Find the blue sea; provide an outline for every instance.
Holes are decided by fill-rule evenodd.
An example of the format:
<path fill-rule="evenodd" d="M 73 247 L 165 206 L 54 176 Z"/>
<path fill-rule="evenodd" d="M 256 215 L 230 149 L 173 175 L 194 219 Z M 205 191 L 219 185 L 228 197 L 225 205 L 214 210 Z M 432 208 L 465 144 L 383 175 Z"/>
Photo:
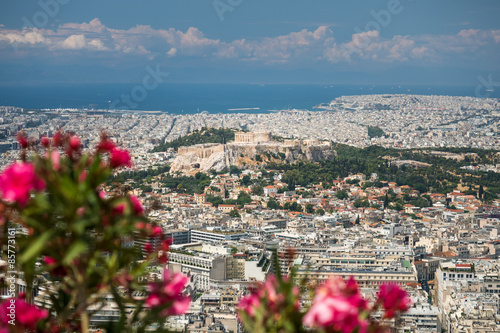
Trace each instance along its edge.
<path fill-rule="evenodd" d="M 59 108 L 83 108 L 108 109 L 112 104 L 117 109 L 160 111 L 178 114 L 190 114 L 205 111 L 213 113 L 247 112 L 258 113 L 286 109 L 307 109 L 312 110 L 315 105 L 329 102 L 337 97 L 348 95 L 381 94 L 407 94 L 469 96 L 475 97 L 476 87 L 454 86 L 365 85 L 269 85 L 247 84 L 163 84 L 150 91 L 146 91 L 147 95 L 137 95 L 139 99 L 131 100 L 131 107 L 121 100 L 122 95 L 131 95 L 137 85 L 133 84 L 87 84 L 83 85 L 71 85 L 19 86 L 0 87 L 0 105 L 22 107 L 28 109 Z M 480 91 L 484 94 L 489 93 L 489 97 L 500 98 L 500 89 L 492 92 Z M 247 110 L 231 110 L 233 109 L 249 109 Z"/>

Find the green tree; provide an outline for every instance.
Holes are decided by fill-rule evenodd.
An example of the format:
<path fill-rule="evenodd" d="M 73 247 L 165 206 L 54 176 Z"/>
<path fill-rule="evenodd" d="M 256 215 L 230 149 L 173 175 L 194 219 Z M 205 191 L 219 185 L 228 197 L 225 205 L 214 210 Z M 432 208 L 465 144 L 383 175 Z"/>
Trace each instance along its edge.
<path fill-rule="evenodd" d="M 314 205 L 312 204 L 307 204 L 306 207 L 306 212 L 310 214 L 312 214 L 314 211 Z"/>
<path fill-rule="evenodd" d="M 214 207 L 218 207 L 221 204 L 223 204 L 223 199 L 221 197 L 210 195 L 208 195 L 206 199 L 208 203 L 209 202 L 212 203 Z"/>
<path fill-rule="evenodd" d="M 251 182 L 251 177 L 248 175 L 244 175 L 242 179 L 242 183 L 246 186 L 248 186 Z"/>
<path fill-rule="evenodd" d="M 229 214 L 229 216 L 235 218 L 239 218 L 241 217 L 238 211 L 239 210 L 233 209 L 235 210 L 231 210 Z"/>
<path fill-rule="evenodd" d="M 385 195 L 384 202 L 383 206 L 385 210 L 389 205 L 389 200 L 387 192 Z"/>
<path fill-rule="evenodd" d="M 295 190 L 295 188 L 297 184 L 300 177 L 299 171 L 297 170 L 288 170 L 290 171 L 286 171 L 282 179 L 283 182 L 287 183 L 288 187 L 291 191 Z"/>
<path fill-rule="evenodd" d="M 238 175 L 242 172 L 241 171 L 237 166 L 231 165 L 229 170 L 230 174 Z"/>
<path fill-rule="evenodd" d="M 356 208 L 363 207 L 369 207 L 370 205 L 368 200 L 357 199 L 354 203 L 354 205 Z"/>
<path fill-rule="evenodd" d="M 385 133 L 380 127 L 374 126 L 368 126 L 368 134 L 370 138 L 379 137 L 384 136 L 385 134 Z"/>
<path fill-rule="evenodd" d="M 267 207 L 270 209 L 280 209 L 281 207 L 279 205 L 273 197 L 270 197 L 267 203 Z"/>
<path fill-rule="evenodd" d="M 262 195 L 264 194 L 263 187 L 259 185 L 252 187 L 252 194 L 257 195 Z"/>
<path fill-rule="evenodd" d="M 292 201 L 292 205 L 291 203 L 289 209 L 292 211 L 301 212 L 303 211 L 302 206 L 298 204 L 298 203 L 294 201 L 293 203 Z"/>
<path fill-rule="evenodd" d="M 240 191 L 240 192 L 237 199 L 237 203 L 238 205 L 243 206 L 248 203 L 252 202 L 252 200 L 249 194 L 245 193 L 247 192 Z"/>
<path fill-rule="evenodd" d="M 341 200 L 347 199 L 349 197 L 347 191 L 345 190 L 340 190 L 336 193 L 336 197 Z"/>
<path fill-rule="evenodd" d="M 325 213 L 325 211 L 321 208 L 320 208 L 316 210 L 315 214 L 323 216 Z"/>

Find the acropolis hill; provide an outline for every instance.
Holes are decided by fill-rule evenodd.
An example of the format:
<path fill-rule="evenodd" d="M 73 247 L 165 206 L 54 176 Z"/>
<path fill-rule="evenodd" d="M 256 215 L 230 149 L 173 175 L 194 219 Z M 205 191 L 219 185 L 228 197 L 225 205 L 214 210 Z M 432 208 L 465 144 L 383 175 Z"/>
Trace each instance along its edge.
<path fill-rule="evenodd" d="M 240 167 L 247 166 L 259 166 L 272 161 L 279 163 L 286 162 L 293 162 L 297 160 L 304 159 L 311 161 L 316 161 L 324 159 L 332 159 L 336 154 L 329 141 L 289 139 L 285 139 L 283 142 L 273 141 L 271 132 L 237 132 L 235 135 L 235 141 L 227 144 L 220 144 L 216 143 L 202 144 L 179 148 L 177 157 L 172 164 L 171 169 L 173 173 L 179 171 L 186 174 L 192 174 L 200 171 L 207 172 L 213 169 L 219 172 L 233 164 Z M 259 155 L 261 161 L 255 156 Z"/>

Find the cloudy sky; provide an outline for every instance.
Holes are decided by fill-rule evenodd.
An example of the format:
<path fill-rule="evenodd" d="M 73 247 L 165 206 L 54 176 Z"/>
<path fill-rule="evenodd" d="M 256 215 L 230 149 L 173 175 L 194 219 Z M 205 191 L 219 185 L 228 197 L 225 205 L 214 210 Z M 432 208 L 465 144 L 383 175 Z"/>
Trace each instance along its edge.
<path fill-rule="evenodd" d="M 0 6 L 0 84 L 29 85 L 35 84 L 91 82 L 108 83 L 139 82 L 148 66 L 168 71 L 170 82 L 245 83 L 364 83 L 377 84 L 396 83 L 476 85 L 478 76 L 500 77 L 500 0 L 302 0 L 46 0 L 34 1 L 2 0 Z"/>

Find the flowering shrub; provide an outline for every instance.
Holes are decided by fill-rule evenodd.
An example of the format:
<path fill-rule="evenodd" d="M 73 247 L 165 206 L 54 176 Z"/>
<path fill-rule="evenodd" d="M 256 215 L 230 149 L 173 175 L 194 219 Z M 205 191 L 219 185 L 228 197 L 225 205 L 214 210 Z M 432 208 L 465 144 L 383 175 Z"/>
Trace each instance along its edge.
<path fill-rule="evenodd" d="M 253 289 L 248 296 L 241 298 L 239 305 L 239 317 L 248 332 L 300 332 L 304 331 L 301 318 L 299 298 L 300 294 L 299 289 L 291 279 L 283 278 L 279 276 L 271 276 L 262 284 Z"/>
<path fill-rule="evenodd" d="M 298 288 L 293 281 L 294 274 L 292 269 L 291 278 L 271 277 L 265 282 L 259 285 L 239 302 L 239 315 L 246 329 L 250 332 L 304 332 L 309 331 L 349 333 L 354 332 L 362 333 L 373 332 L 382 332 L 387 329 L 381 323 L 373 318 L 380 309 L 384 312 L 383 318 L 392 319 L 397 314 L 408 310 L 411 304 L 410 300 L 406 292 L 395 284 L 382 285 L 376 299 L 372 304 L 362 296 L 356 282 L 352 277 L 346 282 L 339 277 L 332 278 L 315 289 L 310 309 L 302 310 L 300 306 L 301 296 Z M 303 286 L 306 281 L 301 281 Z"/>
<path fill-rule="evenodd" d="M 16 317 L 16 325 L 11 327 L 11 331 L 25 332 L 25 330 L 34 330 L 38 322 L 48 316 L 48 311 L 39 309 L 38 308 L 25 302 L 21 296 L 19 299 L 11 299 L 5 302 L 0 305 L 0 333 L 8 332 L 7 328 L 11 319 L 12 318 Z"/>
<path fill-rule="evenodd" d="M 21 135 L 17 138 L 22 148 L 20 161 L 10 165 L 0 175 L 0 228 L 3 232 L 1 244 L 8 244 L 7 230 L 21 226 L 28 232 L 26 236 L 18 232 L 15 241 L 17 247 L 15 264 L 26 284 L 26 295 L 14 296 L 0 304 L 0 332 L 34 330 L 41 332 L 88 332 L 91 318 L 111 297 L 119 314 L 117 322 L 103 324 L 107 332 L 143 331 L 154 323 L 156 331 L 162 331 L 168 315 L 176 315 L 186 312 L 190 299 L 182 294 L 187 281 L 183 276 L 163 270 L 163 280 L 147 284 L 144 280 L 152 263 L 163 264 L 167 261 L 168 242 L 164 241 L 160 249 L 149 248 L 147 258 L 143 261 L 142 250 L 132 246 L 134 238 L 162 237 L 161 229 L 148 222 L 144 215 L 144 210 L 137 198 L 129 194 L 123 185 L 116 185 L 108 194 L 102 191 L 103 184 L 115 169 L 132 166 L 131 157 L 127 151 L 116 147 L 112 140 L 103 134 L 100 142 L 91 152 L 83 153 L 81 140 L 77 136 L 57 131 L 52 138 L 43 137 L 38 143 Z M 11 325 L 8 306 L 15 303 L 15 326 Z M 8 246 L 2 246 L 2 251 L 6 256 Z"/>

